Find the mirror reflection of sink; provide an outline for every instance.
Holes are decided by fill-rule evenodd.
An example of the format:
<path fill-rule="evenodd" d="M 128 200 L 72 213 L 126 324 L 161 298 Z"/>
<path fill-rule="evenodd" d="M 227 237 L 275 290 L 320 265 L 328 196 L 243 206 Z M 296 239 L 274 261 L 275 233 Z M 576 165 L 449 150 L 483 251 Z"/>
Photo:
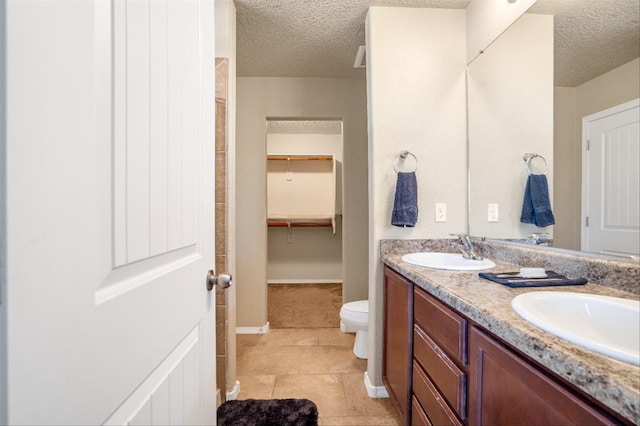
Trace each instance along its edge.
<path fill-rule="evenodd" d="M 567 292 L 535 291 L 516 296 L 512 300 L 512 307 L 521 317 L 547 332 L 586 348 L 622 361 L 640 365 L 640 301 L 590 294 Z"/>
<path fill-rule="evenodd" d="M 487 269 L 494 267 L 496 265 L 493 261 L 486 259 L 481 260 L 465 259 L 462 254 L 429 252 L 421 252 L 404 255 L 402 258 L 403 261 L 414 265 L 437 269 L 465 271 L 471 271 Z"/>

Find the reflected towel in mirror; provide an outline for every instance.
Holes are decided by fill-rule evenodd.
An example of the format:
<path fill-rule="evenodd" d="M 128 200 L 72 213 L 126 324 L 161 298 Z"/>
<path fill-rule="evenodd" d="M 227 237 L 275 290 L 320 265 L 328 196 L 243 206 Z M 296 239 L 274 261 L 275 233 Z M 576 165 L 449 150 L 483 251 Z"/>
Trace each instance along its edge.
<path fill-rule="evenodd" d="M 521 217 L 520 221 L 523 223 L 532 223 L 539 227 L 545 227 L 554 224 L 555 220 L 550 206 L 549 191 L 546 175 L 540 174 L 530 174 L 527 180 L 523 202 Z"/>

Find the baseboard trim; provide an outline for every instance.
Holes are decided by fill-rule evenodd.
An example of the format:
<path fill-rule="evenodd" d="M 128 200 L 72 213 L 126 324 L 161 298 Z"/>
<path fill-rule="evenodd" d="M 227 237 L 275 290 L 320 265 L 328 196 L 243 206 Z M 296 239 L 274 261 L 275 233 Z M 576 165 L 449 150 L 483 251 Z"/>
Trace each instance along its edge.
<path fill-rule="evenodd" d="M 364 372 L 364 382 L 369 398 L 389 398 L 388 392 L 385 386 L 374 386 L 369 379 L 368 372 Z"/>
<path fill-rule="evenodd" d="M 236 400 L 238 395 L 240 392 L 240 382 L 236 379 L 235 385 L 232 391 L 226 393 L 226 401 L 232 400 Z"/>
<path fill-rule="evenodd" d="M 267 280 L 267 284 L 343 284 L 342 279 L 273 279 L 271 280 Z"/>
<path fill-rule="evenodd" d="M 236 327 L 236 334 L 265 334 L 269 332 L 269 322 L 267 322 L 264 326 L 258 327 Z"/>

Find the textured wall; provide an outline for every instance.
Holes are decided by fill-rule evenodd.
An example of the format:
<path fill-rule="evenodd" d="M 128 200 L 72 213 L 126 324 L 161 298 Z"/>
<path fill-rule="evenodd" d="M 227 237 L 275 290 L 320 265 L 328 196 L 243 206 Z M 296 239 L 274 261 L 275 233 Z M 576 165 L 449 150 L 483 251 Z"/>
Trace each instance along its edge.
<path fill-rule="evenodd" d="M 466 197 L 465 46 L 465 12 L 460 10 L 386 8 L 374 7 L 369 10 L 367 25 L 367 74 L 369 113 L 369 157 L 371 162 L 369 172 L 370 210 L 369 270 L 370 330 L 368 375 L 374 385 L 381 386 L 382 352 L 382 266 L 379 259 L 379 240 L 387 238 L 437 238 L 447 236 L 449 232 L 465 232 L 467 223 Z M 390 224 L 396 177 L 392 164 L 396 156 L 404 148 L 415 154 L 419 163 L 417 172 L 419 217 L 415 228 L 397 228 Z M 435 202 L 447 204 L 448 222 L 435 223 L 434 206 Z"/>
<path fill-rule="evenodd" d="M 343 162 L 344 195 L 343 204 L 343 298 L 348 301 L 367 297 L 367 186 L 366 86 L 364 81 L 356 79 L 248 77 L 238 78 L 237 131 L 237 159 L 238 169 L 236 186 L 237 204 L 237 287 L 237 325 L 241 327 L 261 327 L 267 323 L 266 298 L 266 265 L 267 243 L 266 210 L 266 145 L 265 124 L 266 118 L 333 118 L 342 120 L 344 133 Z"/>
<path fill-rule="evenodd" d="M 638 98 L 640 91 L 640 80 L 638 77 L 640 74 L 640 59 L 636 59 L 587 82 L 577 87 L 576 95 L 577 117 L 579 121 L 580 135 L 581 140 L 581 130 L 582 118 L 586 116 L 623 103 Z"/>

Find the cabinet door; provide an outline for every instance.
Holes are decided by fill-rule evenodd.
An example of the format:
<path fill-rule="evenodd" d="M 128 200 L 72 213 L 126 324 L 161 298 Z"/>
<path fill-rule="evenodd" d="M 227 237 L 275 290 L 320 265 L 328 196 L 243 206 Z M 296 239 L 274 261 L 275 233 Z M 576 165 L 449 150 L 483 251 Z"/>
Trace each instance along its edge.
<path fill-rule="evenodd" d="M 470 360 L 470 383 L 469 404 L 470 408 L 469 425 L 569 425 L 573 424 L 594 425 L 615 423 L 586 402 L 580 399 L 541 370 L 531 365 L 522 357 L 516 354 L 476 327 L 472 327 L 469 336 Z"/>
<path fill-rule="evenodd" d="M 401 417 L 407 422 L 409 417 L 411 387 L 410 383 L 412 372 L 412 330 L 413 324 L 412 317 L 413 295 L 412 283 L 408 281 L 390 269 L 385 267 L 384 278 L 384 332 L 383 355 L 383 380 L 392 401 L 398 410 Z"/>

